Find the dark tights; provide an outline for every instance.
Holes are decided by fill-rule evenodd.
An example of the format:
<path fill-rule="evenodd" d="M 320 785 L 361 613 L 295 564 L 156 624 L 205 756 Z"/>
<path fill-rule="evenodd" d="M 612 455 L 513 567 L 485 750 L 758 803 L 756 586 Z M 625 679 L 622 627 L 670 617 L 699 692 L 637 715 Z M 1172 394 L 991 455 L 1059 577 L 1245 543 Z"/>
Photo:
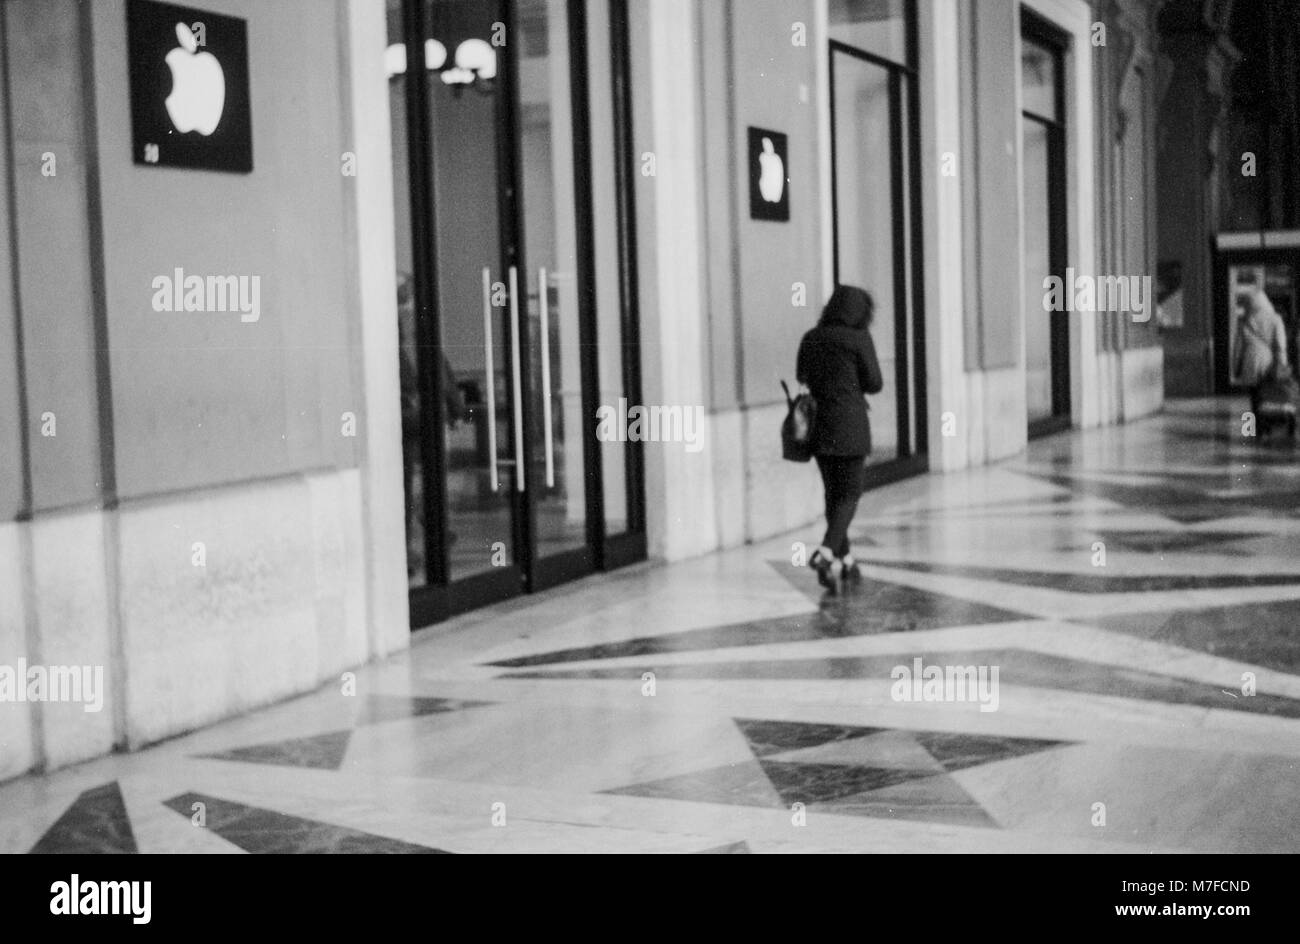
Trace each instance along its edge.
<path fill-rule="evenodd" d="M 836 557 L 843 557 L 849 554 L 848 530 L 856 512 L 859 500 L 865 485 L 865 456 L 827 456 L 817 455 L 816 460 L 823 481 L 827 528 L 822 544 L 831 550 Z"/>

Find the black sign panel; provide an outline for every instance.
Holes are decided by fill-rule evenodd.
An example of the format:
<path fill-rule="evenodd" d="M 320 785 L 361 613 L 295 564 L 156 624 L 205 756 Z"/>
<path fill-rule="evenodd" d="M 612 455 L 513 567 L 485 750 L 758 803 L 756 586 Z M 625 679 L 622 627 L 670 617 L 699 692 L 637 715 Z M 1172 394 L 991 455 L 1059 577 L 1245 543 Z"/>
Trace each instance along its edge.
<path fill-rule="evenodd" d="M 748 133 L 750 212 L 753 219 L 783 221 L 789 220 L 789 174 L 787 136 L 782 133 L 750 127 Z"/>
<path fill-rule="evenodd" d="M 252 171 L 252 153 L 247 30 L 243 19 L 150 0 L 128 0 L 127 16 L 133 151 L 135 163 L 238 172 Z"/>

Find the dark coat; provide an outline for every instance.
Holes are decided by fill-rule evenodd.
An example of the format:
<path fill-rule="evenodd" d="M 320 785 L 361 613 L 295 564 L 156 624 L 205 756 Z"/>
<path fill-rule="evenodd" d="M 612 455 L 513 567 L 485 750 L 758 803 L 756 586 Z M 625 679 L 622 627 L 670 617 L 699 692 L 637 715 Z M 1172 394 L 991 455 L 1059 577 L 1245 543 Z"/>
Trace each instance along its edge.
<path fill-rule="evenodd" d="M 862 456 L 870 452 L 870 426 L 864 394 L 878 394 L 884 386 L 875 350 L 867 325 L 872 303 L 867 293 L 857 288 L 842 286 L 835 290 L 818 325 L 804 335 L 797 353 L 796 379 L 808 387 L 816 402 L 817 410 L 812 439 L 814 454 L 834 456 Z"/>

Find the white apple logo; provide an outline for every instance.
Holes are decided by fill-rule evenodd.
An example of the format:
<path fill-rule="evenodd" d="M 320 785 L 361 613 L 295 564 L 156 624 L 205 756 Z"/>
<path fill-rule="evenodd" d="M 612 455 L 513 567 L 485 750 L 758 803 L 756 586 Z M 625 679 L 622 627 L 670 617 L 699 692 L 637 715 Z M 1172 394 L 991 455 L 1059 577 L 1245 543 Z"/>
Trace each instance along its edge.
<path fill-rule="evenodd" d="M 758 156 L 760 167 L 759 191 L 764 200 L 770 203 L 778 203 L 782 196 L 786 180 L 783 159 L 773 150 L 773 144 L 770 138 L 764 136 L 761 140 L 763 150 Z"/>
<path fill-rule="evenodd" d="M 187 133 L 193 130 L 205 136 L 212 134 L 219 122 L 223 112 L 225 95 L 224 75 L 221 65 L 210 52 L 197 53 L 197 42 L 189 27 L 183 23 L 176 23 L 175 32 L 181 47 L 168 52 L 164 60 L 172 72 L 173 90 L 165 101 L 169 117 L 178 131 Z"/>

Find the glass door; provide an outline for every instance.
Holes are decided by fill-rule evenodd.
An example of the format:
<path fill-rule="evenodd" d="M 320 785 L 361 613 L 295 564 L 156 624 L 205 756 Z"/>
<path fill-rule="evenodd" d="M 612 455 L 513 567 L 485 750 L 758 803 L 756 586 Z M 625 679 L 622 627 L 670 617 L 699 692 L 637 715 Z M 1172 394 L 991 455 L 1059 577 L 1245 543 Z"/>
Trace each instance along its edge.
<path fill-rule="evenodd" d="M 1044 311 L 1043 280 L 1052 274 L 1064 279 L 1068 252 L 1065 213 L 1065 120 L 1063 73 L 1064 48 L 1058 35 L 1025 11 L 1021 61 L 1022 111 L 1021 125 L 1024 208 L 1024 297 L 1026 403 L 1030 438 L 1068 428 L 1071 421 L 1069 362 L 1069 314 L 1064 311 Z"/>
<path fill-rule="evenodd" d="M 518 335 L 519 309 L 518 272 L 514 264 L 511 191 L 501 184 L 510 170 L 509 107 L 505 94 L 509 64 L 492 41 L 505 15 L 498 0 L 427 0 L 425 49 L 434 228 L 433 306 L 439 330 L 436 347 L 422 366 L 445 410 L 440 427 L 445 525 L 439 544 L 447 582 L 469 587 L 486 580 L 484 591 L 496 596 L 517 586 L 521 576 L 519 547 L 525 477 L 519 463 L 522 452 L 522 353 Z M 439 72 L 429 65 L 455 63 Z"/>
<path fill-rule="evenodd" d="M 912 69 L 911 6 L 895 0 L 883 15 L 862 4 L 841 3 L 832 10 L 830 54 L 834 260 L 835 284 L 861 287 L 872 294 L 876 308 L 870 329 L 885 386 L 880 394 L 868 397 L 873 449 L 867 460 L 869 485 L 877 485 L 926 470 L 923 327 L 915 262 L 919 258 L 918 189 L 915 184 L 915 76 Z"/>
<path fill-rule="evenodd" d="M 590 279 L 589 264 L 579 249 L 579 209 L 589 199 L 576 150 L 580 140 L 575 124 L 572 50 L 581 22 L 571 23 L 569 0 L 521 0 L 514 6 L 518 62 L 517 135 L 520 257 L 523 268 L 520 302 L 527 362 L 527 493 L 532 557 L 529 588 L 536 589 L 592 568 L 587 489 L 588 425 L 583 418 L 595 416 L 595 406 L 585 407 L 583 362 L 585 286 Z"/>
<path fill-rule="evenodd" d="M 602 459 L 595 437 L 601 358 L 596 323 L 626 323 L 626 292 L 596 292 L 592 202 L 617 203 L 613 180 L 594 184 L 591 168 L 599 159 L 588 127 L 586 10 L 595 0 L 388 0 L 390 99 L 392 105 L 408 560 L 414 626 L 628 560 L 606 552 Z M 616 29 L 604 18 L 612 40 L 597 45 L 608 53 Z M 620 345 L 623 359 L 637 355 Z"/>
<path fill-rule="evenodd" d="M 895 198 L 896 151 L 900 143 L 892 116 L 897 108 L 897 93 L 888 68 L 834 49 L 831 58 L 835 97 L 834 114 L 836 175 L 835 214 L 837 245 L 837 283 L 865 288 L 875 300 L 875 315 L 870 329 L 880 365 L 884 387 L 882 393 L 868 398 L 871 413 L 872 451 L 867 460 L 871 465 L 894 461 L 907 453 L 907 436 L 900 438 L 900 416 L 906 417 L 907 403 L 897 395 L 908 385 L 906 343 L 898 344 L 901 324 L 904 338 L 907 314 L 896 280 L 897 258 L 905 249 L 894 236 L 901 227 L 903 208 Z"/>

